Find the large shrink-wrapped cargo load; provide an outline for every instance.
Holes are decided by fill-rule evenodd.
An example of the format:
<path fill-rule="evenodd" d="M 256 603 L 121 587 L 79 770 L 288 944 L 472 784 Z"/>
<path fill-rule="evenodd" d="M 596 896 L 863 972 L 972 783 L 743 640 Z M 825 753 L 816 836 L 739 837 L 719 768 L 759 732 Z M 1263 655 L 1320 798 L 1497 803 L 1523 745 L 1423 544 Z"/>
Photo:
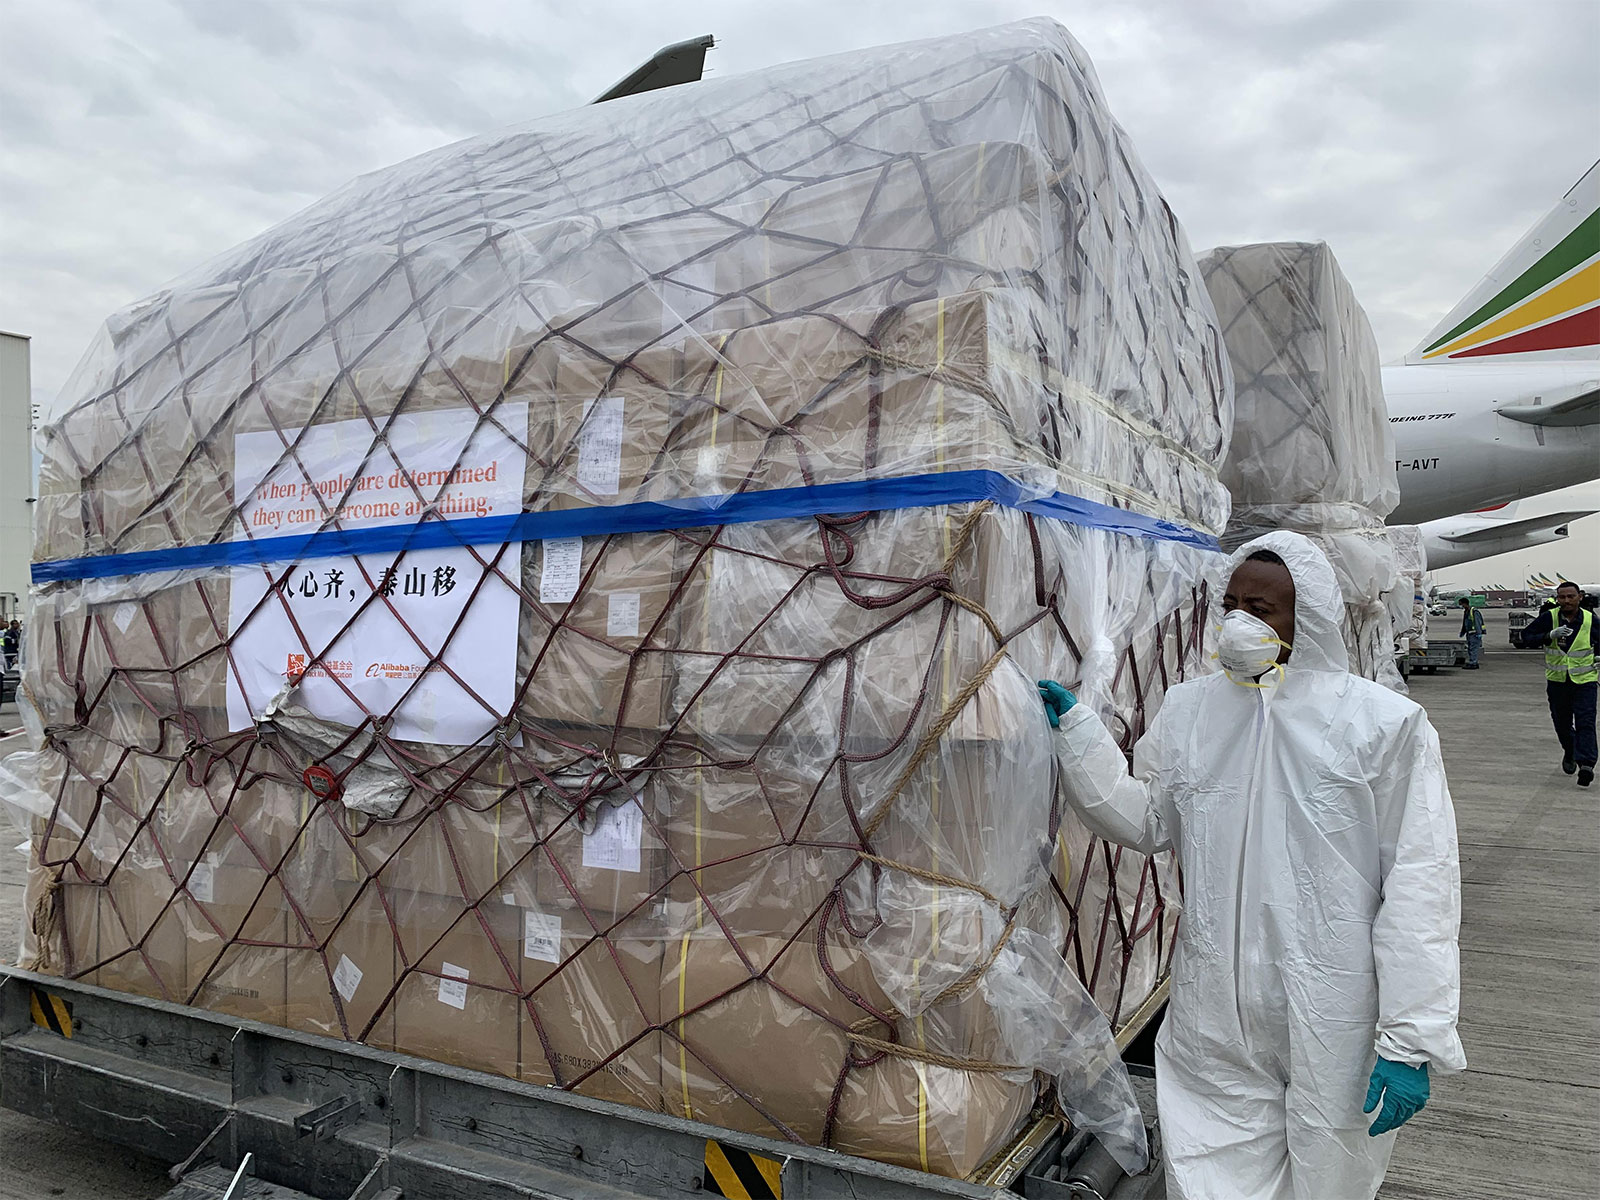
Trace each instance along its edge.
<path fill-rule="evenodd" d="M 1096 842 L 1060 806 L 1035 678 L 1067 681 L 1133 742 L 1170 684 L 1199 669 L 1206 572 L 1228 503 L 1215 475 L 1232 421 L 1227 365 L 1211 308 L 1177 224 L 1109 115 L 1084 54 L 1057 25 L 1035 21 L 953 39 L 876 50 L 620 101 L 458 144 L 367 177 L 113 319 L 46 422 L 27 699 L 34 748 L 4 764 L 10 797 L 34 823 L 29 952 L 41 970 L 959 1176 L 993 1155 L 1037 1102 L 1036 1071 L 1055 1077 L 1066 1109 L 1135 1162 L 1142 1138 L 1110 1041 L 1166 971 L 1177 912 L 1173 867 Z"/>
<path fill-rule="evenodd" d="M 1395 556 L 1398 580 L 1387 598 L 1397 647 L 1403 644 L 1406 650 L 1425 648 L 1427 643 L 1427 614 L 1426 579 L 1428 569 L 1426 547 L 1420 527 L 1413 525 L 1390 525 L 1385 530 Z"/>
<path fill-rule="evenodd" d="M 1399 491 L 1376 340 L 1369 321 L 1326 243 L 1283 242 L 1220 247 L 1201 256 L 1200 267 L 1220 322 L 1233 372 L 1236 400 L 1230 448 L 1220 475 L 1234 502 L 1223 545 L 1230 549 L 1274 528 L 1290 529 L 1310 536 L 1330 556 L 1348 609 L 1344 630 L 1352 671 L 1404 691 L 1393 661 L 1393 634 L 1384 599 L 1398 581 L 1396 558 L 1384 531 L 1384 519 L 1398 503 Z"/>

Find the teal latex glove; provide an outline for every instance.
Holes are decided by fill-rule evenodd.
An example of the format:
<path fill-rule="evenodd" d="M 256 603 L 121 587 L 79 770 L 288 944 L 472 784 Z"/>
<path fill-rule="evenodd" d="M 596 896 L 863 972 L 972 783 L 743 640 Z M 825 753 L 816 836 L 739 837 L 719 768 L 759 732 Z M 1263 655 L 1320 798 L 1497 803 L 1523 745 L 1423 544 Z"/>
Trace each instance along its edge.
<path fill-rule="evenodd" d="M 1370 1136 L 1377 1136 L 1401 1126 L 1425 1106 L 1430 1090 L 1426 1064 L 1415 1066 L 1395 1062 L 1379 1057 L 1372 1072 L 1363 1112 L 1372 1113 L 1382 1103 L 1381 1113 L 1369 1130 Z"/>
<path fill-rule="evenodd" d="M 1038 686 L 1041 698 L 1045 705 L 1048 719 L 1052 727 L 1059 727 L 1059 719 L 1078 702 L 1075 695 L 1057 682 L 1049 680 L 1040 680 Z"/>

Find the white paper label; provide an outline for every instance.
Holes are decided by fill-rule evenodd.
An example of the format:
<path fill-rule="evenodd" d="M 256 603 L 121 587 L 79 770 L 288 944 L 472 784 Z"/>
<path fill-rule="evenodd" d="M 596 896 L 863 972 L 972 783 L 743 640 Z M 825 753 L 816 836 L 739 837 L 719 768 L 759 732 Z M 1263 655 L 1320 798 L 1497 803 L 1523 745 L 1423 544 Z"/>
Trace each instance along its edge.
<path fill-rule="evenodd" d="M 585 867 L 637 873 L 640 869 L 640 852 L 643 817 L 638 796 L 631 802 L 617 806 L 605 805 L 600 811 L 594 831 L 584 835 L 582 860 Z"/>
<path fill-rule="evenodd" d="M 113 611 L 112 619 L 119 632 L 126 633 L 129 626 L 138 614 L 138 607 L 132 603 L 125 602 L 121 604 Z"/>
<path fill-rule="evenodd" d="M 203 904 L 214 902 L 214 864 L 209 861 L 200 861 L 195 864 L 189 878 L 188 889 L 195 900 Z"/>
<path fill-rule="evenodd" d="M 511 707 L 516 693 L 516 644 L 520 603 L 516 589 L 478 563 L 471 548 L 452 547 L 321 557 L 234 568 L 230 573 L 227 707 L 230 730 L 251 729 L 289 682 L 295 685 L 292 703 L 324 722 L 357 727 L 372 714 L 393 714 L 384 732 L 395 739 L 466 746 L 482 738 Z M 425 519 L 463 520 L 520 513 L 527 456 L 504 430 L 525 426 L 527 405 L 501 405 L 490 423 L 469 408 L 403 413 L 389 422 L 380 443 L 365 419 L 234 435 L 235 541 L 316 533 L 333 516 L 345 532 L 406 531 Z"/>
<path fill-rule="evenodd" d="M 442 978 L 439 983 L 438 1000 L 459 1010 L 464 1010 L 467 999 L 467 980 L 469 976 L 469 970 L 445 961 L 442 965 L 442 974 L 448 978 Z"/>
<path fill-rule="evenodd" d="M 587 411 L 579 437 L 578 484 L 591 493 L 603 495 L 618 494 L 620 481 L 620 465 L 624 420 L 624 404 L 623 397 L 598 397 Z"/>
<path fill-rule="evenodd" d="M 542 542 L 543 561 L 540 582 L 540 601 L 544 604 L 562 604 L 570 602 L 577 593 L 582 574 L 582 537 L 574 538 L 547 539 Z"/>
<path fill-rule="evenodd" d="M 722 473 L 725 448 L 716 446 L 703 446 L 697 451 L 696 480 L 708 482 L 715 479 Z"/>
<path fill-rule="evenodd" d="M 658 285 L 662 306 L 662 333 L 668 336 L 679 328 L 705 329 L 711 322 L 712 315 L 703 312 L 717 303 L 717 294 L 715 260 L 709 259 L 681 264 L 674 269 L 672 278 L 663 278 Z"/>
<path fill-rule="evenodd" d="M 611 593 L 608 598 L 607 635 L 611 637 L 637 638 L 639 633 L 640 598 L 638 593 Z"/>
<path fill-rule="evenodd" d="M 339 994 L 347 1003 L 352 1000 L 364 974 L 346 955 L 341 955 L 332 977 L 335 986 Z"/>
<path fill-rule="evenodd" d="M 523 954 L 525 958 L 534 959 L 556 964 L 560 962 L 560 949 L 562 934 L 562 923 L 558 914 L 547 914 L 532 910 L 526 910 L 524 916 Z"/>
<path fill-rule="evenodd" d="M 503 905 L 516 907 L 517 901 L 515 894 L 511 892 L 504 892 L 501 897 Z"/>

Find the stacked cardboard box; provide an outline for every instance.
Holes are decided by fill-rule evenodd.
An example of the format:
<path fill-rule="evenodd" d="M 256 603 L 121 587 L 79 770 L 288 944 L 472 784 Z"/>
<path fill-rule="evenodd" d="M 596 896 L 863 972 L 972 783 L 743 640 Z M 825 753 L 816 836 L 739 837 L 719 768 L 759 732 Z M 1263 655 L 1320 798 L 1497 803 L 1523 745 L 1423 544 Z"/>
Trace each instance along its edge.
<path fill-rule="evenodd" d="M 456 587 L 512 589 L 517 612 L 502 641 L 473 651 L 515 665 L 515 690 L 469 746 L 398 737 L 393 722 L 410 699 L 334 720 L 311 695 L 318 670 L 360 702 L 363 677 L 331 668 L 370 627 L 365 609 L 264 672 L 239 651 L 253 622 L 303 611 L 280 585 L 241 609 L 253 564 L 64 578 L 35 588 L 30 699 L 52 736 L 8 767 L 36 827 L 34 956 L 48 970 L 674 1113 L 964 1176 L 995 1152 L 1036 1102 L 1037 1039 L 991 985 L 994 971 L 1055 970 L 1120 1025 L 1155 987 L 1170 958 L 1177 902 L 1172 868 L 1091 839 L 1052 795 L 1051 741 L 1033 681 L 1054 676 L 1099 708 L 1132 745 L 1170 684 L 1199 668 L 1207 550 L 1228 509 L 1216 475 L 1232 413 L 1223 343 L 1179 229 L 1108 114 L 1082 51 L 1054 24 L 1035 22 L 663 93 L 468 142 L 366 178 L 116 321 L 47 423 L 38 559 L 245 543 L 252 492 L 237 439 L 277 438 L 285 468 L 337 426 L 340 488 L 386 456 L 446 478 L 458 461 L 404 461 L 396 421 L 510 439 L 523 470 L 519 521 L 588 520 L 578 538 L 511 531 L 458 557 Z M 879 490 L 842 514 L 781 507 L 808 489 L 868 483 Z M 925 492 L 978 472 L 1047 509 Z M 408 630 L 437 649 L 413 675 L 461 671 L 457 628 Z M 750 522 L 721 519 L 748 496 L 767 506 Z M 420 500 L 436 511 L 458 496 L 448 481 Z M 375 578 L 406 551 L 364 556 Z M 821 119 L 807 96 L 845 107 Z"/>
<path fill-rule="evenodd" d="M 1398 502 L 1399 492 L 1376 342 L 1368 320 L 1327 244 L 1320 243 L 1260 243 L 1214 249 L 1201 257 L 1200 267 L 1220 321 L 1233 371 L 1236 401 L 1232 441 L 1221 475 L 1235 501 L 1223 545 L 1231 548 L 1274 528 L 1306 533 L 1328 553 L 1346 603 L 1345 639 L 1352 671 L 1404 691 L 1393 661 L 1393 632 L 1384 599 L 1398 581 L 1396 562 L 1382 523 Z"/>

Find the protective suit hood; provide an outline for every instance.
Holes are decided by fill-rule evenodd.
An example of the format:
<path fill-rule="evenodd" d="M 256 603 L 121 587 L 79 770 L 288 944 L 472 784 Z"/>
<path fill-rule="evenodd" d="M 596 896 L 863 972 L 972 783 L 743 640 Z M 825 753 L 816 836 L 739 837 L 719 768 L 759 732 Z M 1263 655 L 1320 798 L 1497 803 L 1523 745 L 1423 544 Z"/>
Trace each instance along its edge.
<path fill-rule="evenodd" d="M 1230 556 L 1213 591 L 1216 617 L 1220 621 L 1223 594 L 1234 571 L 1253 553 L 1265 549 L 1280 556 L 1295 584 L 1295 629 L 1292 654 L 1284 670 L 1349 673 L 1349 661 L 1342 630 L 1346 607 L 1332 566 L 1323 551 L 1302 534 L 1276 530 L 1242 545 Z"/>

